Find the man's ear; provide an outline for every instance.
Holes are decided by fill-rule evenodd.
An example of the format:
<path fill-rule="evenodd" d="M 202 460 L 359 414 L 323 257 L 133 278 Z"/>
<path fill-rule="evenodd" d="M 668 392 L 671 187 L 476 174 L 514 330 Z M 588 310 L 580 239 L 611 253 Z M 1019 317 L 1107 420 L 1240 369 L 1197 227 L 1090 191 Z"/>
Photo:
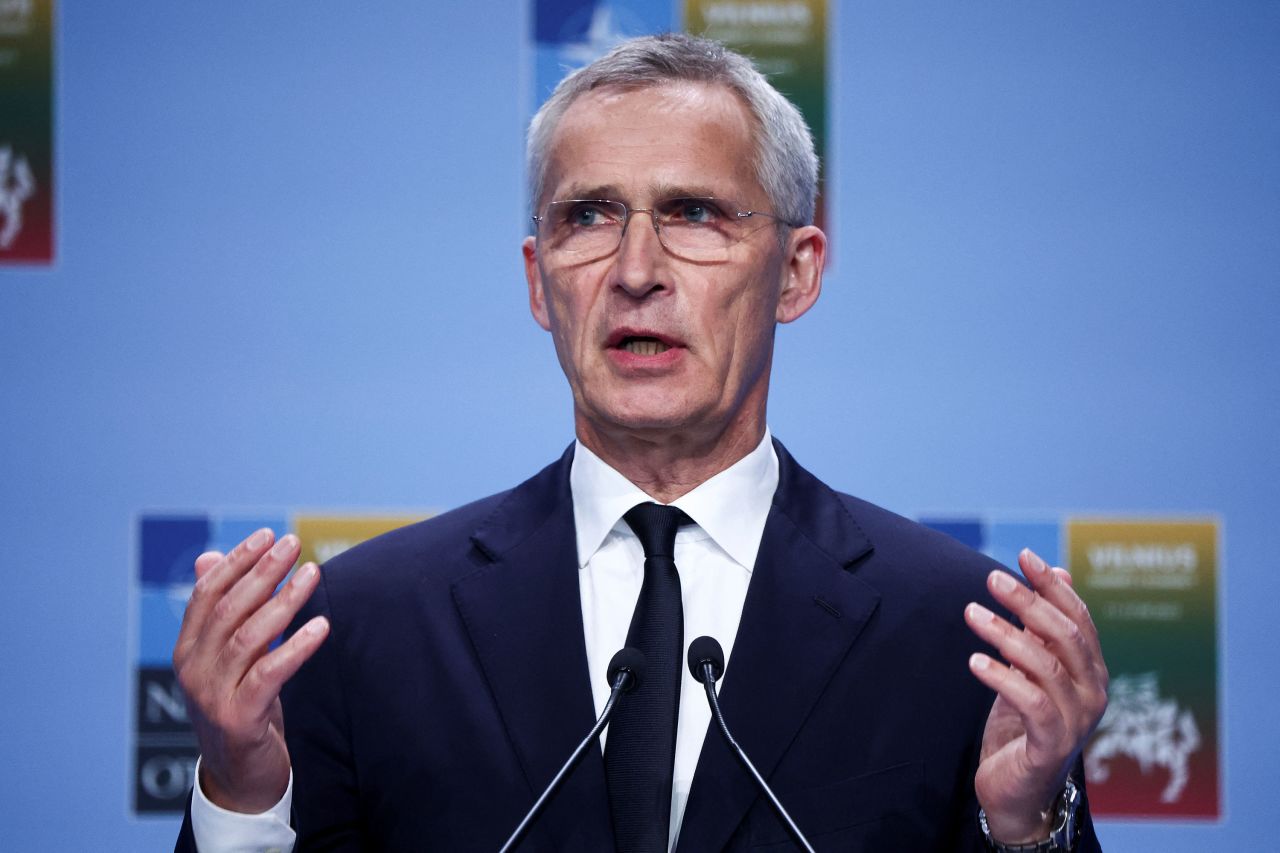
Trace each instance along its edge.
<path fill-rule="evenodd" d="M 545 330 L 550 331 L 550 322 L 545 293 L 543 287 L 540 269 L 538 263 L 536 238 L 528 235 L 522 243 L 522 251 L 529 292 L 529 300 L 531 313 L 536 322 Z"/>
<path fill-rule="evenodd" d="M 813 306 L 819 297 L 826 258 L 827 239 L 823 231 L 815 226 L 803 226 L 792 231 L 784 249 L 784 278 L 776 312 L 776 320 L 781 323 L 789 323 L 799 318 Z"/>

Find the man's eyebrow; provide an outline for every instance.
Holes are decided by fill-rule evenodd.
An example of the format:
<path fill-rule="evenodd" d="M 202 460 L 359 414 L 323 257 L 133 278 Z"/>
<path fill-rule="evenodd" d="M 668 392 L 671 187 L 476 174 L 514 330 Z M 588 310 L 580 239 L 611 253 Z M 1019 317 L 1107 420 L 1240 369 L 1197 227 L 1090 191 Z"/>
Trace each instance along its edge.
<path fill-rule="evenodd" d="M 606 200 L 621 200 L 621 190 L 617 185 L 611 184 L 595 185 L 573 184 L 556 197 L 563 199 Z"/>
<path fill-rule="evenodd" d="M 556 199 L 611 200 L 620 201 L 630 205 L 637 203 L 635 199 L 627 197 L 619 184 L 573 184 L 557 194 Z M 648 189 L 648 197 L 653 200 L 659 200 L 677 198 L 709 198 L 724 197 L 723 193 L 718 193 L 710 185 L 700 184 L 675 184 L 663 183 L 650 185 Z"/>

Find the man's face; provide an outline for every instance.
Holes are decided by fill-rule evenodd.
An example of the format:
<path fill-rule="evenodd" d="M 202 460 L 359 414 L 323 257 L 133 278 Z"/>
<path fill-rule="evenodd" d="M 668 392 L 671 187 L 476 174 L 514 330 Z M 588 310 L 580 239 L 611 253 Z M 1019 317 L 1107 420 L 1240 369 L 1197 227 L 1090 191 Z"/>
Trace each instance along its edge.
<path fill-rule="evenodd" d="M 633 214 L 617 251 L 585 261 L 565 258 L 531 237 L 523 244 L 532 312 L 537 322 L 552 333 L 559 360 L 573 390 L 577 432 L 590 446 L 593 435 L 680 436 L 689 441 L 720 441 L 727 432 L 759 435 L 763 427 L 775 323 L 798 318 L 817 297 L 825 241 L 820 231 L 812 227 L 779 231 L 768 217 L 749 218 L 745 238 L 730 247 L 727 259 L 717 263 L 694 262 L 672 255 L 660 243 L 648 213 Z M 733 200 L 739 210 L 775 211 L 755 176 L 755 129 L 746 107 L 729 89 L 701 84 L 677 83 L 638 90 L 599 89 L 580 97 L 566 110 L 551 142 L 540 215 L 551 200 L 608 199 L 645 209 L 671 197 L 711 197 Z"/>

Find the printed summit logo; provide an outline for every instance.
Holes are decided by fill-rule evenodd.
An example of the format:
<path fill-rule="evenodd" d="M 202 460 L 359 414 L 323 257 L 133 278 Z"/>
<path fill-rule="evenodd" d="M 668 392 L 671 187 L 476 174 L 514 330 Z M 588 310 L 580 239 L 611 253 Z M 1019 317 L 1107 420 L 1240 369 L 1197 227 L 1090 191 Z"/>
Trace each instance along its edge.
<path fill-rule="evenodd" d="M 1111 776 L 1111 760 L 1118 756 L 1134 760 L 1144 776 L 1156 768 L 1169 772 L 1169 780 L 1159 796 L 1162 803 L 1178 803 L 1190 779 L 1189 758 L 1201 745 L 1200 733 L 1191 711 L 1180 707 L 1175 700 L 1160 698 L 1157 672 L 1149 672 L 1135 675 L 1121 675 L 1112 679 L 1109 691 L 1109 705 L 1086 755 L 1086 773 L 1089 780 L 1104 784 Z"/>
<path fill-rule="evenodd" d="M 26 158 L 21 155 L 15 156 L 12 146 L 1 146 L 0 151 L 0 219 L 3 223 L 0 227 L 0 251 L 9 249 L 21 232 L 23 223 L 22 214 L 23 205 L 35 193 L 36 185 L 35 178 Z"/>
<path fill-rule="evenodd" d="M 0 34 L 9 34 L 15 32 L 25 32 L 35 11 L 35 5 L 34 0 L 0 0 Z"/>

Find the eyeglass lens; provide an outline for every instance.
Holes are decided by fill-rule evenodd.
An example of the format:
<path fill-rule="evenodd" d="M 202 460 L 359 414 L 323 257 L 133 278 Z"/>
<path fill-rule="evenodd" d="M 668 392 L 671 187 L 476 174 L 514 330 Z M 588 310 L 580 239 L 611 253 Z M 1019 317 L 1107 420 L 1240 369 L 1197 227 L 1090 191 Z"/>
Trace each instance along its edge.
<path fill-rule="evenodd" d="M 551 202 L 540 222 L 539 238 L 546 241 L 545 249 L 572 257 L 593 259 L 610 254 L 618 248 L 630 219 L 640 213 L 650 216 L 663 246 L 672 254 L 693 260 L 708 261 L 725 259 L 731 245 L 746 236 L 745 232 L 759 226 L 748 226 L 748 220 L 737 215 L 736 208 L 721 199 L 679 197 L 660 201 L 651 209 L 636 209 L 629 212 L 625 204 L 609 200 L 568 200 Z"/>

